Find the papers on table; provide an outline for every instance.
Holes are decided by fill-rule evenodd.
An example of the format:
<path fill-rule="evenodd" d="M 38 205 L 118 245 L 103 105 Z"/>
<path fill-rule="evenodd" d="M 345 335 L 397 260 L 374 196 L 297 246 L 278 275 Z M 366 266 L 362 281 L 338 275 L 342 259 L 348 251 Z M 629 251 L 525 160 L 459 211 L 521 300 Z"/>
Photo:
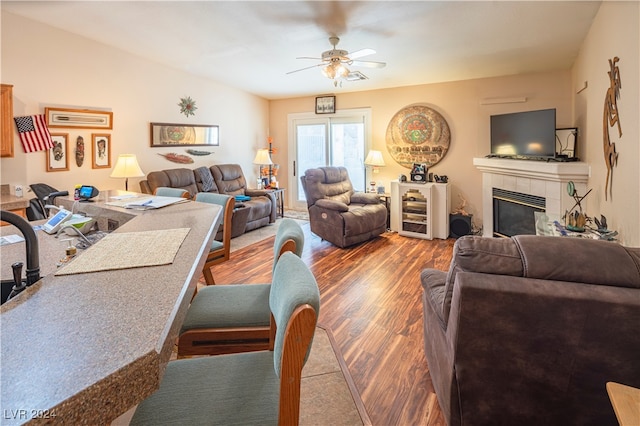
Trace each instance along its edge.
<path fill-rule="evenodd" d="M 148 196 L 146 197 L 138 197 L 134 199 L 128 199 L 109 202 L 105 204 L 130 209 L 144 210 L 161 208 L 170 205 L 189 201 L 188 199 L 175 197 L 159 196 Z"/>

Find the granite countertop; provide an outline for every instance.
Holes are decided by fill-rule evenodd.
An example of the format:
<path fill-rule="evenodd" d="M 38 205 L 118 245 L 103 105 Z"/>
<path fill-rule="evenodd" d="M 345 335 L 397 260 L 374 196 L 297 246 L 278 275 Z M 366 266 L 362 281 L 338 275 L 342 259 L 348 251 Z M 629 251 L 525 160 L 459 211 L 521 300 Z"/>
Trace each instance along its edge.
<path fill-rule="evenodd" d="M 178 228 L 190 228 L 189 233 L 177 253 L 173 263 L 168 265 L 60 276 L 54 276 L 49 267 L 46 276 L 14 299 L 1 306 L 0 313 L 2 328 L 1 355 L 1 403 L 3 410 L 2 424 L 42 423 L 51 422 L 69 424 L 106 424 L 137 404 L 157 389 L 202 269 L 211 242 L 219 225 L 220 207 L 209 204 L 190 202 L 147 211 L 132 211 L 104 205 L 108 192 L 103 199 L 91 204 L 91 209 L 103 217 L 131 217 L 114 232 L 129 232 Z M 59 257 L 59 242 L 52 244 L 43 244 L 43 250 L 55 250 L 54 255 L 41 253 L 41 260 Z M 2 268 L 11 268 L 5 261 L 5 245 L 2 255 Z M 40 232 L 39 238 L 55 238 Z"/>
<path fill-rule="evenodd" d="M 0 210 L 12 210 L 26 208 L 29 206 L 29 199 L 22 197 L 17 197 L 9 193 L 0 193 Z"/>

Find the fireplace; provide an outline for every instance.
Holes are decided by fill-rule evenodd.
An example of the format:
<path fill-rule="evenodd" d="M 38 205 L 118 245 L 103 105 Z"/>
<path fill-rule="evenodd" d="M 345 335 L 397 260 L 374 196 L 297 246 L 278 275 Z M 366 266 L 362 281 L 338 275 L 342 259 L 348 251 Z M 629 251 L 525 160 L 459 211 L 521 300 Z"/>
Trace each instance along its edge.
<path fill-rule="evenodd" d="M 552 220 L 560 220 L 565 211 L 571 209 L 575 201 L 567 192 L 567 183 L 572 180 L 578 193 L 586 193 L 590 167 L 586 162 L 552 162 L 489 158 L 474 158 L 473 163 L 482 173 L 482 215 L 483 237 L 493 237 L 495 231 L 502 236 L 515 235 L 525 233 L 535 234 L 535 225 L 534 212 L 543 211 Z M 516 216 L 510 221 L 515 222 L 503 229 L 503 217 Z M 498 191 L 500 200 L 494 201 L 494 189 L 506 191 L 506 198 L 504 192 Z M 521 222 L 526 222 L 527 230 L 519 227 Z M 583 208 L 588 209 L 584 203 Z"/>
<path fill-rule="evenodd" d="M 493 237 L 508 237 L 525 234 L 530 235 L 535 235 L 536 231 L 535 224 L 535 212 L 545 212 L 545 198 L 533 195 L 519 193 L 498 188 L 493 188 Z"/>

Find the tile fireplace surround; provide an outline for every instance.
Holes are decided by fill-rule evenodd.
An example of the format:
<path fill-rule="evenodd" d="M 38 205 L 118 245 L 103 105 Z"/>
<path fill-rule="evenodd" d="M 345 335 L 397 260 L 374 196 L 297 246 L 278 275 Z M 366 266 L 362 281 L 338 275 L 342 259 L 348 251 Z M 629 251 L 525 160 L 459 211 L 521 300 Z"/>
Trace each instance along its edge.
<path fill-rule="evenodd" d="M 587 183 L 590 172 L 590 166 L 583 162 L 554 162 L 489 158 L 474 158 L 473 163 L 483 174 L 483 192 L 482 196 L 483 222 L 483 237 L 493 237 L 493 188 L 497 188 L 529 195 L 533 195 L 545 198 L 546 206 L 546 214 L 553 219 L 558 219 L 575 204 L 574 200 L 567 192 L 567 181 L 573 181 L 577 192 L 581 197 L 587 193 Z M 588 211 L 586 198 L 582 203 L 583 210 Z"/>

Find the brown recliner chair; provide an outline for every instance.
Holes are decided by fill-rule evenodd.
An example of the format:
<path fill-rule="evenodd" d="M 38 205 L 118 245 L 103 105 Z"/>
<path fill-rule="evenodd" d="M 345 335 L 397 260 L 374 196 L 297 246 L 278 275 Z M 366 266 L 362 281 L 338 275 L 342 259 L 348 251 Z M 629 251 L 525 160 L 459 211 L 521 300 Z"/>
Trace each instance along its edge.
<path fill-rule="evenodd" d="M 386 229 L 387 211 L 385 206 L 380 203 L 380 198 L 375 194 L 354 191 L 345 167 L 322 167 L 307 170 L 301 178 L 301 182 L 304 190 L 308 207 L 311 231 L 322 238 L 342 248 L 366 241 L 383 233 Z"/>

